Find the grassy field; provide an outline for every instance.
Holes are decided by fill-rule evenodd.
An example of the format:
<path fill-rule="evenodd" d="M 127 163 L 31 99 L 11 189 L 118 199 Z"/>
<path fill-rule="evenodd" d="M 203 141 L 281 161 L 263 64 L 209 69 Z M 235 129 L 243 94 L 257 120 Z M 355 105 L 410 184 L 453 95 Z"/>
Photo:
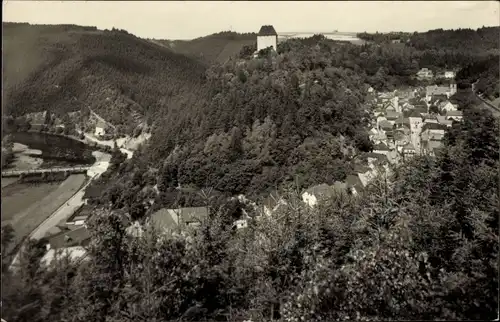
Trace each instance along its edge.
<path fill-rule="evenodd" d="M 13 184 L 2 190 L 2 225 L 10 223 L 15 231 L 15 236 L 14 243 L 8 251 L 12 249 L 61 206 L 74 194 L 82 187 L 86 180 L 85 174 L 72 175 L 59 184 L 49 183 L 24 185 L 22 184 Z"/>
<path fill-rule="evenodd" d="M 1 207 L 2 215 L 1 222 L 11 221 L 14 218 L 16 214 L 28 209 L 32 205 L 40 201 L 53 192 L 56 191 L 62 181 L 57 182 L 45 183 L 20 183 L 12 184 L 2 189 L 1 198 L 2 196 L 2 203 Z M 4 178 L 1 183 L 6 179 L 19 179 L 17 178 Z"/>
<path fill-rule="evenodd" d="M 16 177 L 10 177 L 6 178 L 2 178 L 1 181 L 1 187 L 2 189 L 16 182 L 19 179 Z M 2 201 L 4 195 L 2 190 Z M 2 209 L 3 211 L 3 208 Z"/>

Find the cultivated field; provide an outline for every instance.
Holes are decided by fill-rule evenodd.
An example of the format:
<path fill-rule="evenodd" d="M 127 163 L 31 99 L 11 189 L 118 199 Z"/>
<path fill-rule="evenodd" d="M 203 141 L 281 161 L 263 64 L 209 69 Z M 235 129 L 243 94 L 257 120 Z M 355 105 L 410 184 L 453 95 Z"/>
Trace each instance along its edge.
<path fill-rule="evenodd" d="M 73 195 L 80 189 L 86 180 L 85 175 L 80 174 L 76 175 L 72 175 L 59 184 L 48 183 L 32 185 L 28 188 L 21 189 L 16 192 L 17 185 L 12 185 L 2 190 L 2 225 L 10 223 L 15 231 L 15 237 L 14 242 L 9 251 L 26 237 L 37 227 L 69 199 Z"/>
<path fill-rule="evenodd" d="M 9 177 L 7 178 L 2 178 L 1 181 L 1 187 L 2 189 L 12 184 L 19 180 L 18 179 L 17 177 Z M 3 189 L 2 192 L 2 201 L 3 199 L 4 193 Z M 3 211 L 3 206 L 2 209 Z"/>

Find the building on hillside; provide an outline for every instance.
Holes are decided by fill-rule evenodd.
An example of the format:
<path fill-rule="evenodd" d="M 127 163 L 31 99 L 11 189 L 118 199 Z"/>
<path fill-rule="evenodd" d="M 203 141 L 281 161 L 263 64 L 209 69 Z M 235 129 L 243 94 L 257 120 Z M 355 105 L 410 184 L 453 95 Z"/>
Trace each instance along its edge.
<path fill-rule="evenodd" d="M 37 130 L 39 131 L 47 128 L 50 122 L 50 114 L 46 111 L 41 111 L 43 112 L 38 112 L 30 113 L 26 114 L 26 119 L 28 123 L 30 123 L 32 131 L 33 130 Z"/>
<path fill-rule="evenodd" d="M 442 139 L 444 138 L 444 134 L 440 133 L 431 133 L 427 131 L 421 134 L 421 137 L 422 149 L 421 153 L 433 156 L 435 155 L 435 149 L 441 148 L 442 144 Z"/>
<path fill-rule="evenodd" d="M 41 259 L 39 263 L 50 269 L 50 264 L 56 259 L 60 260 L 64 258 L 69 258 L 73 263 L 82 261 L 86 259 L 87 252 L 85 247 L 79 246 L 73 246 L 57 249 L 49 249 Z"/>
<path fill-rule="evenodd" d="M 66 224 L 68 227 L 83 226 L 85 223 L 87 219 L 91 214 L 93 209 L 92 207 L 86 205 L 82 205 L 66 220 Z"/>
<path fill-rule="evenodd" d="M 282 197 L 276 192 L 272 192 L 263 202 L 263 204 L 262 208 L 263 212 L 266 216 L 270 216 L 277 211 L 283 206 L 286 206 L 287 204 L 283 197 Z"/>
<path fill-rule="evenodd" d="M 161 232 L 170 231 L 177 229 L 183 229 L 187 227 L 191 227 L 195 228 L 200 226 L 208 217 L 208 207 L 188 207 L 186 208 L 170 209 L 162 208 L 151 215 L 148 221 L 154 228 Z"/>
<path fill-rule="evenodd" d="M 454 71 L 445 71 L 444 74 L 444 78 L 449 79 L 454 79 L 456 75 Z"/>
<path fill-rule="evenodd" d="M 462 111 L 461 111 L 455 110 L 457 111 L 447 111 L 446 114 L 446 118 L 449 120 L 461 121 L 463 119 L 463 115 Z"/>
<path fill-rule="evenodd" d="M 107 129 L 106 123 L 100 120 L 98 120 L 95 127 L 95 136 L 102 136 L 106 135 L 106 127 Z"/>
<path fill-rule="evenodd" d="M 458 106 L 457 105 L 450 102 L 451 101 L 446 100 L 446 101 L 439 102 L 437 106 L 440 112 L 456 111 L 458 110 Z"/>
<path fill-rule="evenodd" d="M 445 98 L 448 98 L 454 95 L 457 91 L 457 87 L 456 83 L 452 83 L 448 86 L 440 86 L 436 85 L 428 86 L 426 88 L 426 102 L 430 102 L 431 98 L 436 95 L 442 95 L 447 97 Z"/>
<path fill-rule="evenodd" d="M 307 204 L 311 207 L 314 207 L 318 202 L 329 198 L 333 196 L 335 192 L 334 188 L 326 184 L 321 184 L 311 187 L 303 192 L 302 196 L 303 202 Z"/>
<path fill-rule="evenodd" d="M 357 195 L 361 194 L 364 190 L 364 187 L 362 182 L 358 175 L 348 175 L 346 179 L 346 184 L 348 191 L 350 191 L 353 195 Z"/>
<path fill-rule="evenodd" d="M 86 246 L 90 241 L 90 235 L 86 227 L 82 227 L 72 230 L 67 230 L 60 233 L 52 236 L 48 238 L 48 242 L 46 246 L 47 250 L 54 249 L 54 250 L 76 246 Z"/>
<path fill-rule="evenodd" d="M 271 47 L 276 51 L 277 51 L 277 43 L 278 35 L 273 26 L 271 25 L 265 25 L 260 28 L 259 34 L 258 32 L 257 37 L 257 51 L 258 51 Z"/>
<path fill-rule="evenodd" d="M 389 121 L 392 125 L 396 124 L 396 122 L 401 116 L 402 118 L 402 113 L 394 111 L 387 111 L 385 116 L 388 122 Z"/>
<path fill-rule="evenodd" d="M 380 143 L 378 144 L 376 144 L 373 148 L 373 153 L 387 155 L 389 153 L 390 149 L 387 145 L 388 144 Z"/>
<path fill-rule="evenodd" d="M 408 143 L 407 145 L 403 147 L 402 151 L 403 157 L 403 159 L 408 159 L 416 155 L 416 150 L 412 143 Z"/>
<path fill-rule="evenodd" d="M 453 122 L 453 120 L 450 120 L 446 119 L 446 116 L 440 115 L 436 115 L 436 120 L 438 124 L 440 124 L 444 125 L 448 127 L 451 127 Z"/>
<path fill-rule="evenodd" d="M 433 79 L 434 76 L 432 70 L 430 70 L 427 68 L 422 68 L 421 70 L 417 72 L 417 76 L 416 74 L 418 80 L 429 80 Z"/>
<path fill-rule="evenodd" d="M 395 97 L 391 99 L 391 104 L 394 109 L 396 112 L 400 112 L 401 111 L 400 109 L 399 102 L 399 98 L 400 97 L 396 96 Z"/>

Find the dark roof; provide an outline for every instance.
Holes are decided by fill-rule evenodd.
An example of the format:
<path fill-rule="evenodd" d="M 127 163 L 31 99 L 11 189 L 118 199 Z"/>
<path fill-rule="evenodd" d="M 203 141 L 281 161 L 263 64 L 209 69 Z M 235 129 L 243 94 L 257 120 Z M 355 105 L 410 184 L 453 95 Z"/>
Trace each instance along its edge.
<path fill-rule="evenodd" d="M 449 116 L 463 116 L 463 115 L 462 111 L 458 111 L 458 110 L 456 111 L 447 111 L 446 114 L 447 118 Z"/>
<path fill-rule="evenodd" d="M 447 95 L 443 94 L 435 94 L 437 95 L 432 95 L 431 100 L 432 103 L 436 103 L 436 101 L 447 101 L 448 99 Z"/>
<path fill-rule="evenodd" d="M 373 150 L 390 151 L 389 147 L 385 144 L 384 143 L 380 143 L 378 144 L 374 146 L 373 145 Z"/>
<path fill-rule="evenodd" d="M 422 117 L 421 113 L 422 114 L 427 112 L 425 111 L 420 110 L 422 109 L 415 109 L 414 110 L 413 109 L 409 115 L 408 114 L 409 119 L 411 117 Z"/>
<path fill-rule="evenodd" d="M 426 131 L 427 129 L 432 130 L 446 130 L 447 128 L 447 126 L 442 124 L 436 123 L 425 123 L 422 128 L 421 131 L 422 132 Z"/>
<path fill-rule="evenodd" d="M 401 115 L 401 113 L 393 111 L 387 111 L 386 114 L 386 118 L 389 119 L 394 120 L 400 117 Z"/>
<path fill-rule="evenodd" d="M 360 191 L 363 189 L 363 185 L 358 175 L 349 175 L 346 179 L 346 184 L 348 188 L 356 188 L 356 190 Z"/>
<path fill-rule="evenodd" d="M 384 129 L 392 129 L 393 127 L 393 126 L 389 121 L 385 120 L 381 120 L 379 123 L 379 126 Z"/>
<path fill-rule="evenodd" d="M 75 221 L 76 218 L 79 217 L 89 217 L 94 209 L 94 207 L 86 205 L 81 205 L 66 221 L 66 222 L 70 222 Z"/>
<path fill-rule="evenodd" d="M 410 143 L 406 144 L 403 148 L 403 151 L 411 150 L 415 150 L 415 149 L 412 143 Z"/>
<path fill-rule="evenodd" d="M 277 36 L 277 33 L 272 25 L 265 25 L 261 27 L 260 30 L 258 34 L 258 36 Z"/>
<path fill-rule="evenodd" d="M 388 159 L 386 155 L 385 154 L 375 153 L 372 152 L 370 153 L 365 154 L 366 158 L 373 158 L 377 160 L 377 162 L 383 162 L 381 163 L 388 161 Z"/>
<path fill-rule="evenodd" d="M 333 195 L 334 191 L 332 187 L 324 183 L 319 185 L 317 185 L 309 188 L 304 192 L 308 192 L 308 193 L 317 197 L 327 197 Z"/>
<path fill-rule="evenodd" d="M 73 230 L 61 232 L 61 233 L 53 236 L 48 239 L 51 248 L 56 249 L 61 248 L 70 247 L 83 244 L 90 239 L 90 235 L 87 229 L 83 226 Z"/>
<path fill-rule="evenodd" d="M 202 222 L 208 218 L 208 207 L 187 207 L 189 208 L 171 209 L 163 208 L 159 210 L 152 214 L 150 219 L 152 224 L 155 228 L 160 230 L 165 229 L 172 229 L 178 226 L 180 222 L 186 224 L 197 222 Z"/>
<path fill-rule="evenodd" d="M 367 171 L 371 171 L 371 168 L 367 167 L 369 166 L 363 165 L 357 164 L 359 165 L 355 165 L 353 170 L 355 171 L 353 172 L 360 173 L 366 173 Z"/>

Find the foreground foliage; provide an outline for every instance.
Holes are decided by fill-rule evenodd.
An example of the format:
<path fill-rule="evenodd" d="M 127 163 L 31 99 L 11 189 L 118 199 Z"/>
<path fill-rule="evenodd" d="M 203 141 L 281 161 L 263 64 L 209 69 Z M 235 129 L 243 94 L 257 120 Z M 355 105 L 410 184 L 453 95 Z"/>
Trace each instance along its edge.
<path fill-rule="evenodd" d="M 5 275 L 2 295 L 3 315 L 8 321 L 35 321 L 59 319 L 66 321 L 153 321 L 217 319 L 236 321 L 250 318 L 256 321 L 273 318 L 284 321 L 426 319 L 492 319 L 497 317 L 498 289 L 498 236 L 499 200 L 498 187 L 499 151 L 498 122 L 486 110 L 465 109 L 464 122 L 456 125 L 446 134 L 444 151 L 435 159 L 418 157 L 396 169 L 393 176 L 376 178 L 362 199 L 341 192 L 315 209 L 304 206 L 292 188 L 281 192 L 287 203 L 270 217 L 263 216 L 260 220 L 251 220 L 247 229 L 232 231 L 230 213 L 217 208 L 212 209 L 210 222 L 199 230 L 160 236 L 152 230 L 142 238 L 130 238 L 123 232 L 130 218 L 124 212 L 101 209 L 90 224 L 93 237 L 88 261 L 78 267 L 61 260 L 48 270 L 40 267 L 35 246 L 25 255 L 21 272 L 9 278 Z"/>

